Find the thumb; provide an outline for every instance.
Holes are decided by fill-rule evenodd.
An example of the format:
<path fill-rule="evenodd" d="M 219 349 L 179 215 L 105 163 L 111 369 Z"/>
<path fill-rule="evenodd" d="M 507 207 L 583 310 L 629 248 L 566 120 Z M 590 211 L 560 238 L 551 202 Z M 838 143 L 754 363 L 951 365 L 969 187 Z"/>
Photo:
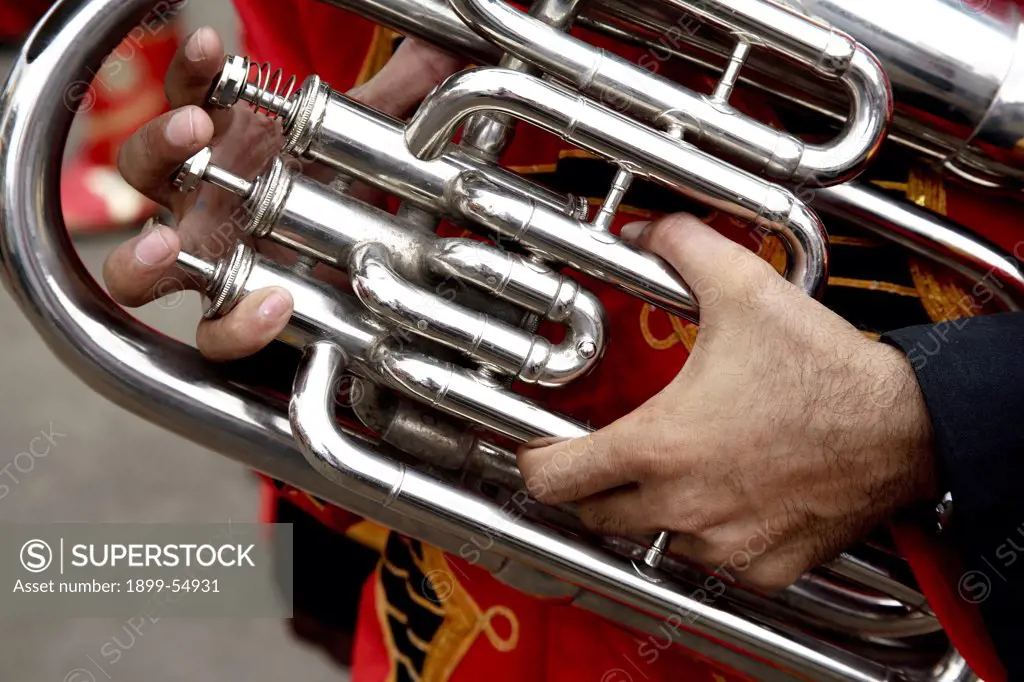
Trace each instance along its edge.
<path fill-rule="evenodd" d="M 728 310 L 731 304 L 749 305 L 778 280 L 786 282 L 769 264 L 754 253 L 722 235 L 693 215 L 678 212 L 648 223 L 631 223 L 622 228 L 621 235 L 624 240 L 663 258 L 678 271 L 693 293 L 700 307 L 701 321 L 708 322 L 723 309 Z"/>
<path fill-rule="evenodd" d="M 424 98 L 443 80 L 462 68 L 464 62 L 429 44 L 412 38 L 406 38 L 385 65 L 372 79 L 350 91 L 349 95 L 359 101 L 392 116 L 401 117 Z"/>

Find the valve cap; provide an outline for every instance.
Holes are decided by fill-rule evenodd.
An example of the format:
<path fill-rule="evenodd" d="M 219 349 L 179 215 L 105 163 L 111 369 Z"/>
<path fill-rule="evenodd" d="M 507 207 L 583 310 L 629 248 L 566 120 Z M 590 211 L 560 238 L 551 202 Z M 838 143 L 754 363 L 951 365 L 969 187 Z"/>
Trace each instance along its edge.
<path fill-rule="evenodd" d="M 179 169 L 174 180 L 175 185 L 182 193 L 191 193 L 196 189 L 205 175 L 212 158 L 212 148 L 206 147 L 185 162 Z"/>
<path fill-rule="evenodd" d="M 240 56 L 227 56 L 222 70 L 213 83 L 207 97 L 208 103 L 221 108 L 228 108 L 237 103 L 247 83 L 249 74 L 249 60 Z"/>

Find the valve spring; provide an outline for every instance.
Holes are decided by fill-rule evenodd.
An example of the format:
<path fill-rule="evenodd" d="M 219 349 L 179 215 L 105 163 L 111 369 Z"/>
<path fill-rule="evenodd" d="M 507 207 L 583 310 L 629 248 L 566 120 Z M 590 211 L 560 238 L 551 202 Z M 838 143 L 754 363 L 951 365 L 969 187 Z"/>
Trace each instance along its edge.
<path fill-rule="evenodd" d="M 273 69 L 272 65 L 268 62 L 259 63 L 248 60 L 249 66 L 248 82 L 257 88 L 252 103 L 253 109 L 258 112 L 262 109 L 269 118 L 273 120 L 285 115 L 288 104 L 298 82 L 294 75 L 285 81 L 282 68 Z"/>

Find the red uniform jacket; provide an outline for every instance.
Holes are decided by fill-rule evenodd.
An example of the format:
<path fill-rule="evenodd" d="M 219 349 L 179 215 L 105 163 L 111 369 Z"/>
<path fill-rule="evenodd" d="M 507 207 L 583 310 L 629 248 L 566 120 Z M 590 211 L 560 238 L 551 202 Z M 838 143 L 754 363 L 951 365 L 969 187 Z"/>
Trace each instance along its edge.
<path fill-rule="evenodd" d="M 25 0 L 19 3 L 5 3 L 0 6 L 0 40 L 13 40 L 22 37 L 41 18 L 52 3 L 48 0 Z"/>

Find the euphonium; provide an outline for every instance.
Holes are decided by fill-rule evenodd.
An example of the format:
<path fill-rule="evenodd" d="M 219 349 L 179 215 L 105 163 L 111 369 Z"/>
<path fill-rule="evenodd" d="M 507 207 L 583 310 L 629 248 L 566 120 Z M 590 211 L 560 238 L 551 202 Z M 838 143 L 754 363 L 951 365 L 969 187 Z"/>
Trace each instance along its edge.
<path fill-rule="evenodd" d="M 138 21 L 175 13 L 179 3 L 148 0 L 63 1 L 54 8 L 30 37 L 4 91 L 0 121 L 2 248 L 7 284 L 54 352 L 97 391 L 142 416 L 265 473 L 473 562 L 532 595 L 553 596 L 693 649 L 761 679 L 870 680 L 975 680 L 896 557 L 859 547 L 774 597 L 726 587 L 712 599 L 700 598 L 703 573 L 665 552 L 665 539 L 594 538 L 583 531 L 571 508 L 547 509 L 528 499 L 512 454 L 466 424 L 521 442 L 539 436 L 575 437 L 588 428 L 536 405 L 509 389 L 512 380 L 562 387 L 592 369 L 611 340 L 598 299 L 560 269 L 565 264 L 673 313 L 696 321 L 699 312 L 688 284 L 659 259 L 618 241 L 607 228 L 634 177 L 651 180 L 778 236 L 787 248 L 789 280 L 816 297 L 827 279 L 827 239 L 819 216 L 788 187 L 811 184 L 823 212 L 847 215 L 975 277 L 991 276 L 1009 308 L 1024 300 L 1024 278 L 1016 261 L 950 222 L 849 183 L 881 145 L 894 106 L 886 70 L 870 50 L 849 35 L 768 0 L 667 0 L 627 6 L 608 0 L 539 0 L 527 15 L 498 0 L 333 0 L 349 9 L 490 66 L 457 73 L 431 94 L 408 124 L 383 116 L 310 77 L 299 90 L 244 58 L 229 58 L 210 95 L 213 106 L 250 104 L 282 122 L 287 154 L 334 168 L 341 179 L 328 187 L 304 175 L 284 156 L 253 182 L 213 164 L 207 149 L 189 161 L 175 179 L 184 192 L 206 181 L 245 198 L 249 236 L 277 241 L 300 252 L 299 264 L 285 268 L 241 244 L 218 263 L 183 252 L 178 264 L 204 285 L 208 316 L 222 315 L 253 289 L 276 284 L 292 291 L 296 312 L 280 340 L 305 350 L 289 405 L 267 396 L 257 375 L 240 382 L 190 348 L 147 329 L 110 302 L 80 263 L 65 233 L 57 188 L 60 153 L 74 115 L 62 99 Z M 565 30 L 576 20 L 624 40 L 645 41 L 680 9 L 730 36 L 722 74 L 712 95 L 697 94 L 574 38 Z M 844 125 L 831 141 L 812 144 L 741 115 L 728 104 L 747 60 L 784 58 L 817 89 L 845 91 Z M 616 177 L 593 217 L 580 199 L 550 191 L 496 164 L 517 120 L 541 127 L 614 164 Z M 335 416 L 337 384 L 347 373 L 358 377 L 364 397 L 351 409 L 376 438 L 348 428 Z M 358 179 L 403 200 L 396 216 L 366 205 L 344 191 Z M 435 235 L 439 219 L 452 220 L 511 248 Z M 345 294 L 311 277 L 319 262 L 348 272 L 354 293 Z M 540 318 L 564 325 L 565 337 L 558 344 L 535 333 Z M 986 146 L 964 144 L 956 158 L 979 164 Z M 438 282 L 454 283 L 452 296 L 439 292 Z M 464 123 L 462 142 L 450 141 Z"/>

